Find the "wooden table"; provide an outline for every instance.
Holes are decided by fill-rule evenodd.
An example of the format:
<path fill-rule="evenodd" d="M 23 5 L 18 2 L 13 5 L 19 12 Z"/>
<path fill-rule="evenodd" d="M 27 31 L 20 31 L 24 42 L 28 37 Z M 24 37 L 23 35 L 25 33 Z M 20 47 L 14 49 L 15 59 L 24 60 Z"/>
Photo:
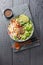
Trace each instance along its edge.
<path fill-rule="evenodd" d="M 40 29 L 40 40 L 41 46 L 34 48 L 23 51 L 19 53 L 13 53 L 11 48 L 10 47 L 10 41 L 7 35 L 6 34 L 4 29 L 6 24 L 4 21 L 2 23 L 1 20 L 0 20 L 0 65 L 43 65 L 43 0 L 29 0 L 31 1 L 27 0 L 12 0 L 11 4 L 13 5 L 11 7 L 14 5 L 22 4 L 27 3 L 30 5 L 30 9 L 34 20 L 36 23 L 37 24 L 38 19 L 37 19 L 37 15 L 39 12 L 39 16 L 38 17 L 39 17 Z M 1 14 L 2 10 L 1 5 L 0 6 L 0 19 L 1 19 L 3 18 L 1 18 L 2 16 L 2 12 Z M 10 0 L 9 1 L 9 7 L 10 5 Z M 1 3 L 2 0 L 0 0 Z M 4 0 L 3 1 L 4 3 Z M 7 1 L 8 1 L 9 0 L 7 0 Z M 12 2 L 13 2 L 14 3 L 12 3 Z"/>

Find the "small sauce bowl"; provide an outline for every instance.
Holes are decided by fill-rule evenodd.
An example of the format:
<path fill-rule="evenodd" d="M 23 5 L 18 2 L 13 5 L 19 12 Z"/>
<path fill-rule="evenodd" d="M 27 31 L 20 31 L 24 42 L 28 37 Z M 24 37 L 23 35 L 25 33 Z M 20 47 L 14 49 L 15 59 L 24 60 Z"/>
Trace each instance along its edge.
<path fill-rule="evenodd" d="M 12 18 L 13 17 L 13 13 L 11 9 L 6 9 L 4 12 L 5 17 L 8 19 Z"/>

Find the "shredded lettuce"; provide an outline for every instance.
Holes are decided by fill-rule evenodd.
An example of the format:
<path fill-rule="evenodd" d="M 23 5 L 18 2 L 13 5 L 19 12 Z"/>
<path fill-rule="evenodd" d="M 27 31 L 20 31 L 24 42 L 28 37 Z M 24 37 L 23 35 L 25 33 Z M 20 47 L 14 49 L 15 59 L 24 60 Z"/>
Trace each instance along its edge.
<path fill-rule="evenodd" d="M 28 31 L 32 30 L 32 24 L 27 23 L 24 27 L 25 30 Z"/>
<path fill-rule="evenodd" d="M 14 40 L 18 40 L 19 39 L 15 36 L 14 35 Z"/>
<path fill-rule="evenodd" d="M 23 34 L 21 37 L 21 40 L 25 40 L 26 38 L 25 34 L 24 36 Z"/>

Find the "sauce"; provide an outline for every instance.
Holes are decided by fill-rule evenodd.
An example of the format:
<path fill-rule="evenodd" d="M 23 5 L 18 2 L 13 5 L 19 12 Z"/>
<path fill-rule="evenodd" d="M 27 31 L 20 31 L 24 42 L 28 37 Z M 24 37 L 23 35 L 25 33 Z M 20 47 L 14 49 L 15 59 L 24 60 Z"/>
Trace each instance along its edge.
<path fill-rule="evenodd" d="M 7 17 L 11 17 L 13 15 L 12 10 L 8 9 L 7 8 L 4 12 L 4 15 Z"/>

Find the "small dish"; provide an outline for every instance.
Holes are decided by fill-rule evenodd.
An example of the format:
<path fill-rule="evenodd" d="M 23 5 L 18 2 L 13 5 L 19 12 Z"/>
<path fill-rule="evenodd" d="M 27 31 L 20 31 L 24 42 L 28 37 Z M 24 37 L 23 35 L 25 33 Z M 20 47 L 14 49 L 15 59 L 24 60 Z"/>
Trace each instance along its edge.
<path fill-rule="evenodd" d="M 9 24 L 8 27 L 8 34 L 12 40 L 16 41 L 17 42 L 23 42 L 29 40 L 32 36 L 34 32 L 34 25 L 30 18 L 24 14 L 23 14 L 19 15 L 19 17 L 15 18 L 13 18 L 11 19 Z"/>
<path fill-rule="evenodd" d="M 5 17 L 8 19 L 12 18 L 13 14 L 12 10 L 10 9 L 6 9 L 4 12 Z"/>

